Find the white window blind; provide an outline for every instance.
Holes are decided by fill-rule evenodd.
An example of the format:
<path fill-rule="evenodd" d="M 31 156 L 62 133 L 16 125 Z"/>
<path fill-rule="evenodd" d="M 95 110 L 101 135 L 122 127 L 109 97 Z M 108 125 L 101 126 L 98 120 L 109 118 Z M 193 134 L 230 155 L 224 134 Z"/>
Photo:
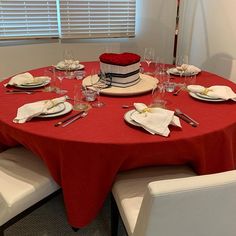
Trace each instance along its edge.
<path fill-rule="evenodd" d="M 124 37 L 126 38 L 135 36 L 135 14 L 136 0 L 69 0 L 60 0 L 60 10 L 61 32 L 61 38 L 105 38 Z"/>
<path fill-rule="evenodd" d="M 0 0 L 0 39 L 25 38 L 41 38 L 58 36 L 58 32 L 57 9 L 56 0 L 13 0 Z"/>

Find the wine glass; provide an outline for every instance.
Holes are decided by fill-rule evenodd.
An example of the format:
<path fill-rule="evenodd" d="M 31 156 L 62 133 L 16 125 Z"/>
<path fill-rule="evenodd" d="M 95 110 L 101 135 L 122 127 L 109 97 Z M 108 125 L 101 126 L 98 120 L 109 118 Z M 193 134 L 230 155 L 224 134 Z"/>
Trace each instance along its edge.
<path fill-rule="evenodd" d="M 65 49 L 63 52 L 63 58 L 64 66 L 66 70 L 70 70 L 71 68 L 72 63 L 73 65 L 74 58 L 73 54 L 71 50 Z"/>
<path fill-rule="evenodd" d="M 146 61 L 147 65 L 148 65 L 146 74 L 151 74 L 150 69 L 150 65 L 153 61 L 154 63 L 155 52 L 154 48 L 145 48 L 144 55 L 144 60 Z"/>
<path fill-rule="evenodd" d="M 65 77 L 65 75 L 64 71 L 57 71 L 56 74 L 57 79 L 60 81 L 59 87 L 56 91 L 57 94 L 61 94 L 62 95 L 67 93 L 69 91 L 62 89 L 62 82 Z"/>
<path fill-rule="evenodd" d="M 64 61 L 67 60 L 73 60 L 74 59 L 73 54 L 71 50 L 65 49 L 63 52 L 63 57 Z"/>
<path fill-rule="evenodd" d="M 101 79 L 101 75 L 102 76 L 104 75 L 97 69 L 92 69 L 90 77 L 90 81 L 93 88 L 96 90 L 97 94 L 97 100 L 91 105 L 94 107 L 99 108 L 104 106 L 105 104 L 102 102 L 101 102 L 99 98 L 100 98 L 100 91 L 102 88 L 102 83 L 105 81 Z"/>
<path fill-rule="evenodd" d="M 188 68 L 188 56 L 186 55 L 182 56 L 177 57 L 176 62 L 176 67 L 179 72 L 181 77 L 184 75 L 185 75 L 186 72 Z"/>

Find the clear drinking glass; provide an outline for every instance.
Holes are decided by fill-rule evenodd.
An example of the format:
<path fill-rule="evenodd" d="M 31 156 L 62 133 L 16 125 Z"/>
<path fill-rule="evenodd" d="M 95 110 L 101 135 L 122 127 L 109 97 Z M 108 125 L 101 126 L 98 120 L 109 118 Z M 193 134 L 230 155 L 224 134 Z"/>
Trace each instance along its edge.
<path fill-rule="evenodd" d="M 163 84 L 159 84 L 153 88 L 152 94 L 152 98 L 151 107 L 158 107 L 165 108 L 165 106 L 167 102 L 165 99 L 165 85 Z"/>
<path fill-rule="evenodd" d="M 52 66 L 50 67 L 45 69 L 44 72 L 44 76 L 52 78 L 51 79 L 49 86 L 47 86 L 44 90 L 47 92 L 55 92 L 56 90 L 56 70 L 54 66 Z"/>
<path fill-rule="evenodd" d="M 97 92 L 97 100 L 91 105 L 94 107 L 99 108 L 104 106 L 105 105 L 104 103 L 100 101 L 100 89 L 101 91 L 103 81 L 98 77 L 103 75 L 100 75 L 100 71 L 97 69 L 92 69 L 90 77 L 90 80 L 91 84 L 93 87 Z M 99 81 L 99 85 L 98 83 Z"/>
<path fill-rule="evenodd" d="M 184 75 L 185 75 L 186 71 L 188 67 L 188 56 L 186 55 L 182 56 L 178 56 L 176 60 L 176 67 L 179 72 L 181 77 Z"/>
<path fill-rule="evenodd" d="M 63 51 L 63 60 L 65 61 L 74 60 L 74 58 L 72 50 L 66 49 Z"/>
<path fill-rule="evenodd" d="M 146 62 L 148 66 L 146 71 L 145 74 L 151 74 L 150 69 L 150 64 L 154 62 L 155 56 L 155 52 L 154 48 L 145 48 L 144 55 L 144 59 Z"/>
<path fill-rule="evenodd" d="M 83 102 L 82 98 L 83 98 L 82 90 L 82 86 L 78 84 L 77 83 L 74 87 L 73 94 L 74 92 L 74 101 L 73 110 L 82 110 L 80 111 L 88 109 L 88 105 L 84 102 Z"/>
<path fill-rule="evenodd" d="M 59 81 L 60 82 L 59 87 L 56 91 L 57 94 L 61 94 L 62 95 L 67 93 L 69 91 L 62 89 L 62 82 L 65 77 L 65 72 L 63 71 L 57 71 L 56 74 L 56 76 Z"/>

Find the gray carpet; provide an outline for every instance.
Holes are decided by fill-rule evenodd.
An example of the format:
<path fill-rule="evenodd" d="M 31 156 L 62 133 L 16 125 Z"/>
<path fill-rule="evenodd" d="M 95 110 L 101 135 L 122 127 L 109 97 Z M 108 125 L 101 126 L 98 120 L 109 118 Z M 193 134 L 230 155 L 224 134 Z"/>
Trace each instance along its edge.
<path fill-rule="evenodd" d="M 66 218 L 63 202 L 62 196 L 60 194 L 36 210 L 4 231 L 6 236 L 76 236 L 74 235 L 83 236 L 110 236 L 110 199 L 108 198 L 105 203 L 104 206 L 95 220 L 91 224 L 84 228 L 83 228 L 76 232 L 74 232 L 68 224 Z M 119 227 L 118 236 L 126 236 L 126 234 L 122 224 L 120 222 Z"/>

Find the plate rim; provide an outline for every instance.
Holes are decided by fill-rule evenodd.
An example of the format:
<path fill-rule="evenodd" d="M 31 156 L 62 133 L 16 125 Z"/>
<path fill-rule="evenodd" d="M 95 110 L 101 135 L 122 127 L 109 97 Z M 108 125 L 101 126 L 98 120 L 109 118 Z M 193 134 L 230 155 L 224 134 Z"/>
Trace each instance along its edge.
<path fill-rule="evenodd" d="M 131 119 L 131 115 L 135 112 L 138 112 L 134 109 L 127 111 L 124 115 L 124 120 L 128 123 L 135 126 L 139 127 L 143 127 L 141 125 Z"/>
<path fill-rule="evenodd" d="M 199 100 L 211 102 L 224 102 L 227 100 L 219 99 L 221 98 L 217 99 L 209 99 L 201 97 L 196 94 L 192 92 L 189 92 L 189 95 L 194 98 Z"/>
<path fill-rule="evenodd" d="M 74 69 L 70 69 L 70 71 L 72 71 L 81 70 L 85 68 L 85 65 L 81 64 L 80 63 L 78 67 Z M 53 66 L 55 67 L 55 69 L 62 71 L 66 71 L 66 69 L 60 68 L 56 66 L 58 65 Z"/>
<path fill-rule="evenodd" d="M 170 68 L 166 71 L 172 75 L 179 76 L 180 76 L 180 73 L 173 72 L 173 68 L 174 69 L 177 67 L 174 67 Z M 188 76 L 186 77 L 191 76 L 193 76 L 198 74 L 202 71 L 201 70 L 198 72 L 194 72 L 190 74 L 185 74 L 187 75 L 183 74 L 182 76 Z"/>
<path fill-rule="evenodd" d="M 60 112 L 49 114 L 41 114 L 36 117 L 40 118 L 49 118 L 61 116 L 70 112 L 73 108 L 72 104 L 66 101 L 64 102 L 65 106 L 65 109 L 64 109 Z"/>
<path fill-rule="evenodd" d="M 117 87 L 111 86 L 113 87 L 106 88 L 101 90 L 100 93 L 101 94 L 111 96 L 115 96 L 119 97 L 126 96 L 134 96 L 146 93 L 152 91 L 155 86 L 159 83 L 159 80 L 156 78 L 149 75 L 144 74 L 140 73 L 140 81 L 137 83 L 131 86 L 125 88 Z M 150 81 L 150 85 L 149 87 L 142 90 L 132 91 L 134 90 L 129 91 L 130 88 L 134 88 L 134 89 L 144 81 Z M 90 76 L 90 75 L 83 79 L 82 84 L 84 86 L 86 86 L 86 80 L 88 80 Z M 111 90 L 113 89 L 117 90 L 115 91 Z"/>
<path fill-rule="evenodd" d="M 50 78 L 49 80 L 43 82 L 43 83 L 36 85 L 32 85 L 28 86 L 24 85 L 14 85 L 14 87 L 21 88 L 26 88 L 24 89 L 29 88 L 27 89 L 36 88 L 43 87 L 47 85 L 51 82 Z"/>

